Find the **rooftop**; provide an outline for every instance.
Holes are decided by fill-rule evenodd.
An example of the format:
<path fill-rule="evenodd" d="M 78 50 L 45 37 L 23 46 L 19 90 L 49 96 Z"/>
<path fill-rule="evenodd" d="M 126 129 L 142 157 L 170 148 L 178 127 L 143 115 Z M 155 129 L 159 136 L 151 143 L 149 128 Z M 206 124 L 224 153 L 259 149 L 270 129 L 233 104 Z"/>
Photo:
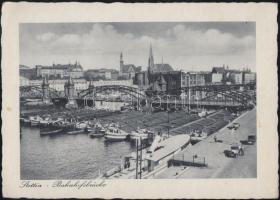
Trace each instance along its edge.
<path fill-rule="evenodd" d="M 182 134 L 180 135 L 173 136 L 171 137 L 166 139 L 159 143 L 163 148 L 161 148 L 153 152 L 150 156 L 146 157 L 146 159 L 154 161 L 158 161 L 171 154 L 178 150 L 186 144 L 190 142 L 190 136 L 186 134 Z"/>
<path fill-rule="evenodd" d="M 166 63 L 161 63 L 163 64 L 154 64 L 153 68 L 151 70 L 154 72 L 152 73 L 167 72 L 173 71 L 173 69 L 170 65 Z"/>

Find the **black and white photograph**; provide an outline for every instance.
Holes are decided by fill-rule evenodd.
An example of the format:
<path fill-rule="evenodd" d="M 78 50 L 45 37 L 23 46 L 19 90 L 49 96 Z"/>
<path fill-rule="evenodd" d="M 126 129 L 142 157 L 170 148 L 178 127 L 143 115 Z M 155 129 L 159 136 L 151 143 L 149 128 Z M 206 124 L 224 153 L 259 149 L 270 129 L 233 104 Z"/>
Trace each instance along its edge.
<path fill-rule="evenodd" d="M 256 90 L 255 51 L 256 43 L 255 22 L 109 22 L 107 23 L 23 23 L 19 25 L 20 74 L 20 175 L 22 180 L 69 179 L 176 179 L 199 178 L 257 178 L 256 155 L 257 151 L 256 116 Z"/>
<path fill-rule="evenodd" d="M 2 158 L 3 196 L 7 198 L 52 198 L 151 199 L 233 199 L 278 198 L 278 165 L 277 66 L 277 5 L 272 3 L 85 3 L 36 3 L 20 2 L 3 4 L 1 21 L 2 31 L 1 39 L 2 49 L 1 71 L 2 75 Z"/>

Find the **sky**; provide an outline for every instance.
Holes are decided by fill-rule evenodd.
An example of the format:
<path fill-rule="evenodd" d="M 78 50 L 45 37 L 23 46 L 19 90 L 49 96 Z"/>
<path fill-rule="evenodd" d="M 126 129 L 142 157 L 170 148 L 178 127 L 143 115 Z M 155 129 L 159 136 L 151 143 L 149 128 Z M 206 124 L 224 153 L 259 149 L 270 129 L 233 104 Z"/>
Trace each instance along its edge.
<path fill-rule="evenodd" d="M 255 72 L 255 55 L 256 47 L 255 22 L 132 22 L 117 22 L 111 23 L 107 23 L 23 23 L 19 25 L 19 34 L 20 64 L 26 65 L 30 67 L 37 65 L 67 64 L 69 63 L 80 62 L 84 69 L 95 69 L 104 68 L 119 69 L 119 65 L 120 53 L 123 52 L 124 64 L 133 64 L 146 69 L 148 64 L 149 46 L 152 45 L 155 63 L 168 63 L 176 70 L 192 71 L 200 70 L 205 71 L 210 70 L 214 66 L 220 66 L 225 65 L 233 69 L 238 69 L 249 68 Z"/>

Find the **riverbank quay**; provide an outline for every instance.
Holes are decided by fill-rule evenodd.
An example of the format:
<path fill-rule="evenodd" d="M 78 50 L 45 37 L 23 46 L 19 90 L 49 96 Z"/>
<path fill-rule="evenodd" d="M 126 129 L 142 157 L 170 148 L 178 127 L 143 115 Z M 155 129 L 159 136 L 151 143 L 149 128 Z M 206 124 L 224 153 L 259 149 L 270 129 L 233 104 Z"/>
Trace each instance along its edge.
<path fill-rule="evenodd" d="M 159 112 L 150 113 L 135 111 L 123 112 L 117 115 L 107 116 L 100 119 L 102 124 L 103 123 L 119 123 L 119 124 L 122 128 L 124 130 L 129 132 L 137 130 L 137 128 L 143 129 L 148 129 L 156 133 L 159 132 L 165 132 L 169 129 L 181 126 L 188 123 L 198 119 L 200 118 L 197 115 L 189 114 L 182 110 L 178 111 L 176 111 L 169 113 L 163 111 Z"/>
<path fill-rule="evenodd" d="M 153 178 L 163 179 L 176 178 L 239 178 L 253 178 L 257 176 L 257 166 L 256 143 L 252 145 L 242 145 L 244 153 L 244 156 L 238 156 L 235 158 L 225 156 L 224 150 L 230 150 L 231 146 L 243 141 L 247 140 L 249 135 L 256 135 L 256 109 L 254 109 L 245 113 L 233 121 L 232 123 L 239 123 L 240 127 L 236 130 L 225 127 L 210 136 L 204 140 L 192 146 L 189 146 L 183 151 L 177 155 L 173 159 L 183 161 L 189 164 L 188 166 L 170 166 Z M 205 163 L 205 167 L 199 166 L 190 166 L 190 163 L 198 163 L 202 164 Z"/>

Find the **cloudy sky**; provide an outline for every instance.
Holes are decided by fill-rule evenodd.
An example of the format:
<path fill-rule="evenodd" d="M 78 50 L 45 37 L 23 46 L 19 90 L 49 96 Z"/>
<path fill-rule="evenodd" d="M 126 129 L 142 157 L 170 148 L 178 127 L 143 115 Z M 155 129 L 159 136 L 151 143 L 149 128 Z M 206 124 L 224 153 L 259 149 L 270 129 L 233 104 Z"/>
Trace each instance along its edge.
<path fill-rule="evenodd" d="M 169 63 L 174 69 L 193 70 L 210 70 L 212 66 L 228 65 L 230 68 L 239 69 L 246 67 L 250 68 L 255 72 L 255 48 L 256 44 L 255 29 L 255 23 L 251 22 L 185 22 L 187 23 L 179 22 L 153 22 L 145 23 L 140 22 L 136 23 L 31 23 L 20 24 L 20 32 L 19 36 L 20 46 L 20 64 L 26 65 L 32 67 L 38 64 L 43 65 L 51 65 L 55 63 L 65 64 L 70 62 L 74 63 L 77 59 L 85 69 L 108 68 L 119 69 L 119 54 L 123 51 L 124 62 L 128 64 L 133 64 L 146 68 L 148 63 L 149 45 L 152 43 L 155 63 L 161 63 L 163 58 L 163 63 Z"/>

